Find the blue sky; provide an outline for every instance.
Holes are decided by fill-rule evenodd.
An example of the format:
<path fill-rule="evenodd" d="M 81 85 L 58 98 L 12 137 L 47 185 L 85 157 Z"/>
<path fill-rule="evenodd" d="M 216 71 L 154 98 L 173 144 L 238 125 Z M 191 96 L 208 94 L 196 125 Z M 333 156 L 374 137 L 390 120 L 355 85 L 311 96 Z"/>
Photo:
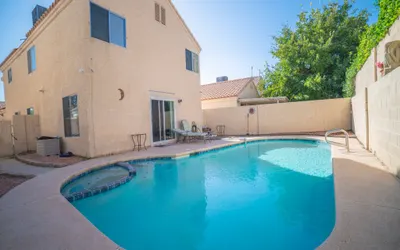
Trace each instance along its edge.
<path fill-rule="evenodd" d="M 172 0 L 180 13 L 202 47 L 202 51 L 200 55 L 201 79 L 202 84 L 214 82 L 216 77 L 225 75 L 232 79 L 250 76 L 252 65 L 254 74 L 258 76 L 258 71 L 264 68 L 265 62 L 274 63 L 274 59 L 270 56 L 273 35 L 277 35 L 284 24 L 293 26 L 297 19 L 297 14 L 304 10 L 310 10 L 310 0 Z M 14 47 L 18 47 L 25 35 L 32 25 L 31 12 L 36 4 L 48 7 L 54 0 L 1 0 L 0 7 L 0 24 L 3 30 L 0 40 L 0 62 L 4 59 Z M 369 22 L 376 22 L 377 11 L 373 4 L 374 0 L 356 0 L 355 6 L 360 9 L 367 9 L 373 14 Z M 329 0 L 316 0 L 311 2 L 313 7 L 318 7 L 329 2 Z M 0 100 L 4 100 L 3 85 L 0 81 Z"/>

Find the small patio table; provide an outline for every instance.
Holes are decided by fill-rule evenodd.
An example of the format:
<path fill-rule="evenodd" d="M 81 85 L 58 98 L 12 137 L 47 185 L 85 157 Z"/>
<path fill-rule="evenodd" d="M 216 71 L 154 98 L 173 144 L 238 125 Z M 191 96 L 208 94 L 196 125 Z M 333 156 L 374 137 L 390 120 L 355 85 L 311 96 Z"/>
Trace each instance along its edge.
<path fill-rule="evenodd" d="M 145 146 L 147 137 L 146 133 L 140 133 L 138 134 L 133 134 L 131 135 L 134 146 L 133 150 L 134 152 L 137 147 L 137 151 L 140 151 L 143 146 L 145 150 L 147 150 L 146 145 Z"/>

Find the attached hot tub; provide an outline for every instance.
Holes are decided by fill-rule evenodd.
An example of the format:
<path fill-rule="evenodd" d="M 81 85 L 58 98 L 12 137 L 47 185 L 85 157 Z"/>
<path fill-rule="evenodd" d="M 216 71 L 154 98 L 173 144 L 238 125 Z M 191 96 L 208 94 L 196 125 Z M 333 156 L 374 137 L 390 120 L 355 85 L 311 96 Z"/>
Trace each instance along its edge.
<path fill-rule="evenodd" d="M 96 195 L 102 193 L 106 192 L 122 185 L 130 181 L 136 174 L 136 170 L 128 163 L 121 162 L 114 165 L 107 166 L 90 170 L 80 174 L 72 177 L 63 184 L 61 190 L 62 195 L 69 201 L 71 202 Z"/>

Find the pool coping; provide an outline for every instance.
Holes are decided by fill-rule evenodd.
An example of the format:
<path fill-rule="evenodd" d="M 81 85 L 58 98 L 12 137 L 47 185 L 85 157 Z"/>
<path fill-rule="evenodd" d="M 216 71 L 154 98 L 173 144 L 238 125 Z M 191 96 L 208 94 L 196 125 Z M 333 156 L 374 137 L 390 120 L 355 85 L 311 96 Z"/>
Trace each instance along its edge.
<path fill-rule="evenodd" d="M 0 224 L 9 226 L 0 230 L 0 239 L 4 246 L 17 249 L 28 246 L 32 249 L 52 249 L 59 248 L 82 249 L 122 249 L 93 225 L 61 195 L 60 190 L 62 184 L 73 176 L 95 168 L 100 168 L 120 162 L 132 160 L 154 160 L 153 156 L 133 158 L 129 155 L 119 155 L 80 162 L 65 168 L 54 170 L 30 180 L 12 190 L 0 199 Z M 220 145 L 180 153 L 159 155 L 155 158 L 167 158 L 178 159 L 187 157 L 193 154 L 198 154 L 246 143 L 244 141 L 236 140 Z M 292 139 L 324 141 L 322 137 L 308 136 L 270 136 L 248 139 L 248 142 L 279 139 Z M 331 146 L 332 159 L 343 157 L 347 154 L 344 149 L 336 146 Z M 336 223 L 332 233 L 320 247 L 330 249 L 332 235 L 336 233 L 337 226 Z M 391 173 L 391 170 L 379 165 L 377 160 L 372 166 Z M 332 166 L 336 175 L 334 166 L 335 162 L 332 160 Z M 52 234 L 52 238 L 47 238 L 46 234 Z M 336 204 L 336 210 L 341 208 Z M 25 221 L 21 225 L 18 221 Z M 338 242 L 336 246 L 342 244 Z"/>

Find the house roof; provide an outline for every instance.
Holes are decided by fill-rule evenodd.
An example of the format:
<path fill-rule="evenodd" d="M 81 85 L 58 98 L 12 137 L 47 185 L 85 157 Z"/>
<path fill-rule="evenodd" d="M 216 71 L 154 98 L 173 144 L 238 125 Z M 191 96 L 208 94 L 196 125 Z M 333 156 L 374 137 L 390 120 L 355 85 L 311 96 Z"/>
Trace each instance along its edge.
<path fill-rule="evenodd" d="M 26 37 L 29 37 L 34 30 L 39 26 L 49 13 L 53 11 L 57 4 L 58 4 L 62 1 L 60 0 L 54 0 L 54 1 L 40 17 L 38 21 L 34 24 L 32 28 L 26 33 Z"/>
<path fill-rule="evenodd" d="M 186 30 L 189 34 L 189 35 L 193 40 L 198 47 L 200 51 L 202 50 L 200 45 L 199 43 L 191 31 L 182 17 L 179 13 L 175 6 L 172 2 L 173 1 L 169 0 L 169 2 L 175 12 L 181 21 Z"/>
<path fill-rule="evenodd" d="M 6 103 L 4 101 L 0 101 L 0 110 L 7 108 L 6 107 Z"/>
<path fill-rule="evenodd" d="M 10 58 L 11 58 L 11 57 L 17 50 L 17 48 L 14 48 L 9 54 L 0 64 L 0 69 L 6 61 Z"/>
<path fill-rule="evenodd" d="M 20 49 L 27 41 L 32 33 L 33 33 L 35 29 L 40 26 L 49 14 L 53 13 L 57 6 L 61 4 L 59 3 L 66 2 L 66 0 L 55 0 L 40 17 L 30 30 L 26 33 L 26 38 L 22 44 L 17 48 L 14 48 L 10 53 L 0 64 L 0 68 Z"/>
<path fill-rule="evenodd" d="M 203 85 L 201 85 L 201 100 L 206 100 L 224 98 L 233 97 L 237 97 L 247 85 L 248 83 L 253 82 L 253 84 L 257 85 L 260 79 L 259 77 L 247 77 L 249 78 L 244 78 L 226 81 L 209 84 Z"/>

